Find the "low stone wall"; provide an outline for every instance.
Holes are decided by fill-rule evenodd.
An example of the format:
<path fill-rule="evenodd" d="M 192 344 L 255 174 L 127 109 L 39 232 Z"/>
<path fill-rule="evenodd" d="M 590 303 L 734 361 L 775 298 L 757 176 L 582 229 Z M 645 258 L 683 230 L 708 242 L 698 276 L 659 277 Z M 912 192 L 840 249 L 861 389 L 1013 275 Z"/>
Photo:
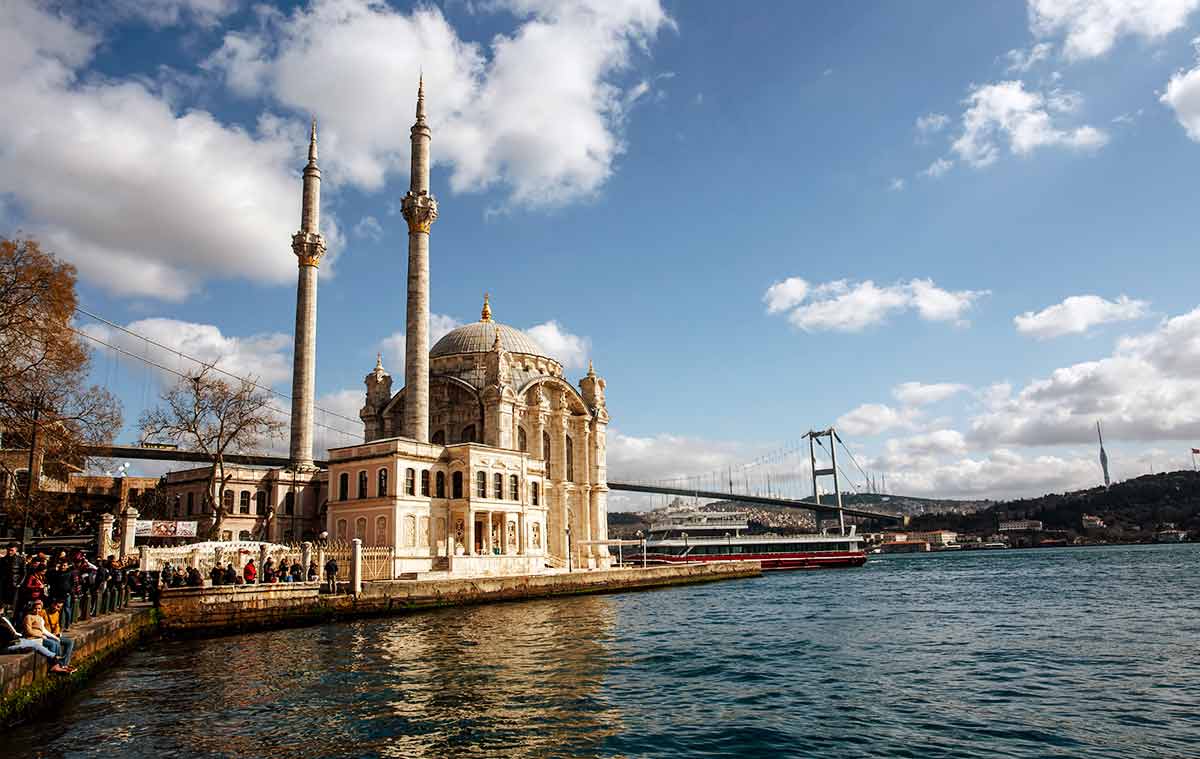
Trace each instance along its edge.
<path fill-rule="evenodd" d="M 346 618 L 397 614 L 428 608 L 567 595 L 627 591 L 759 576 L 762 568 L 758 562 L 715 562 L 700 564 L 499 577 L 454 578 L 364 583 L 362 594 L 318 595 L 318 584 L 295 584 L 173 589 L 162 593 L 160 630 L 164 635 L 178 637 L 219 634 L 274 627 L 285 627 Z"/>
<path fill-rule="evenodd" d="M 107 660 L 125 651 L 156 630 L 156 612 L 149 603 L 134 603 L 124 609 L 72 625 L 64 634 L 76 641 L 72 662 L 78 671 L 68 676 L 48 673 L 48 659 L 36 653 L 0 654 L 0 726 L 4 726 L 33 715 L 45 705 L 50 706 L 82 685 L 89 676 Z"/>

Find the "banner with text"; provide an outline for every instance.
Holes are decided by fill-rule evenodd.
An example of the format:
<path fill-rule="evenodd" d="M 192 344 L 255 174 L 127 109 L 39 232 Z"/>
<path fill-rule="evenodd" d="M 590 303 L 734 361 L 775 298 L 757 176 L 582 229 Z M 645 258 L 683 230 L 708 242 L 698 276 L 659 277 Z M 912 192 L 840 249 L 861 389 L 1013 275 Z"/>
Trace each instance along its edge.
<path fill-rule="evenodd" d="M 135 536 L 144 537 L 197 537 L 197 521 L 170 521 L 148 520 L 137 520 L 135 526 Z"/>

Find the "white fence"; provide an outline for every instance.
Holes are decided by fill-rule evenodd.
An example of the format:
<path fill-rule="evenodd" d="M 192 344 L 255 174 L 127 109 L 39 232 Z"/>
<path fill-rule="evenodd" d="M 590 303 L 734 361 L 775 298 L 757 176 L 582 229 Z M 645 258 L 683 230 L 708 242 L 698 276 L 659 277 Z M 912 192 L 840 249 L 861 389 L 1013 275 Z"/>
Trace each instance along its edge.
<path fill-rule="evenodd" d="M 300 560 L 303 549 L 299 546 L 247 541 L 207 541 L 188 545 L 167 547 L 140 547 L 140 569 L 147 571 L 158 571 L 166 563 L 176 566 L 196 566 L 206 578 L 216 563 L 225 566 L 232 562 L 239 572 L 253 558 L 260 565 L 263 551 L 277 563 L 285 557 L 295 560 Z"/>

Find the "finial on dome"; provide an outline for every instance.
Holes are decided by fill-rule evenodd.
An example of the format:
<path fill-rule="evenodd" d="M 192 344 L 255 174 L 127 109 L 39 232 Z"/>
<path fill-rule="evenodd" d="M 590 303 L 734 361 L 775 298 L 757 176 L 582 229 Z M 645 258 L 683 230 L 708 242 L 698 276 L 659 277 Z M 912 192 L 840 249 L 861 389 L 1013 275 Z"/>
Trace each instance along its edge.
<path fill-rule="evenodd" d="M 313 115 L 311 123 L 309 154 L 308 156 L 310 164 L 315 164 L 318 158 L 317 143 L 317 122 L 315 117 Z"/>
<path fill-rule="evenodd" d="M 492 352 L 500 352 L 503 350 L 500 331 L 499 329 L 495 329 L 495 335 L 492 347 Z"/>
<path fill-rule="evenodd" d="M 489 294 L 485 292 L 485 296 L 483 306 L 481 312 L 481 322 L 490 322 L 492 319 L 492 313 L 489 301 Z"/>
<path fill-rule="evenodd" d="M 377 355 L 377 363 L 375 368 L 378 372 L 383 370 L 382 359 L 382 355 L 380 351 Z"/>
<path fill-rule="evenodd" d="M 596 377 L 594 370 L 593 363 L 591 359 L 589 359 L 589 362 L 587 376 L 592 377 Z"/>

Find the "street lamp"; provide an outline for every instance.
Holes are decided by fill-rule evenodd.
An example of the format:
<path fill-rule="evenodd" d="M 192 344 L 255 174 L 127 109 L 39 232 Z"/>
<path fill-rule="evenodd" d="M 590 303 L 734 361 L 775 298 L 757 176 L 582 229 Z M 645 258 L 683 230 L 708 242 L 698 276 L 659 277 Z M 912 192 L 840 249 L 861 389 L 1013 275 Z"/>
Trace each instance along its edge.
<path fill-rule="evenodd" d="M 636 533 L 636 537 L 641 541 L 642 563 L 642 568 L 645 569 L 647 564 L 646 549 L 646 543 L 643 531 L 639 530 Z"/>

